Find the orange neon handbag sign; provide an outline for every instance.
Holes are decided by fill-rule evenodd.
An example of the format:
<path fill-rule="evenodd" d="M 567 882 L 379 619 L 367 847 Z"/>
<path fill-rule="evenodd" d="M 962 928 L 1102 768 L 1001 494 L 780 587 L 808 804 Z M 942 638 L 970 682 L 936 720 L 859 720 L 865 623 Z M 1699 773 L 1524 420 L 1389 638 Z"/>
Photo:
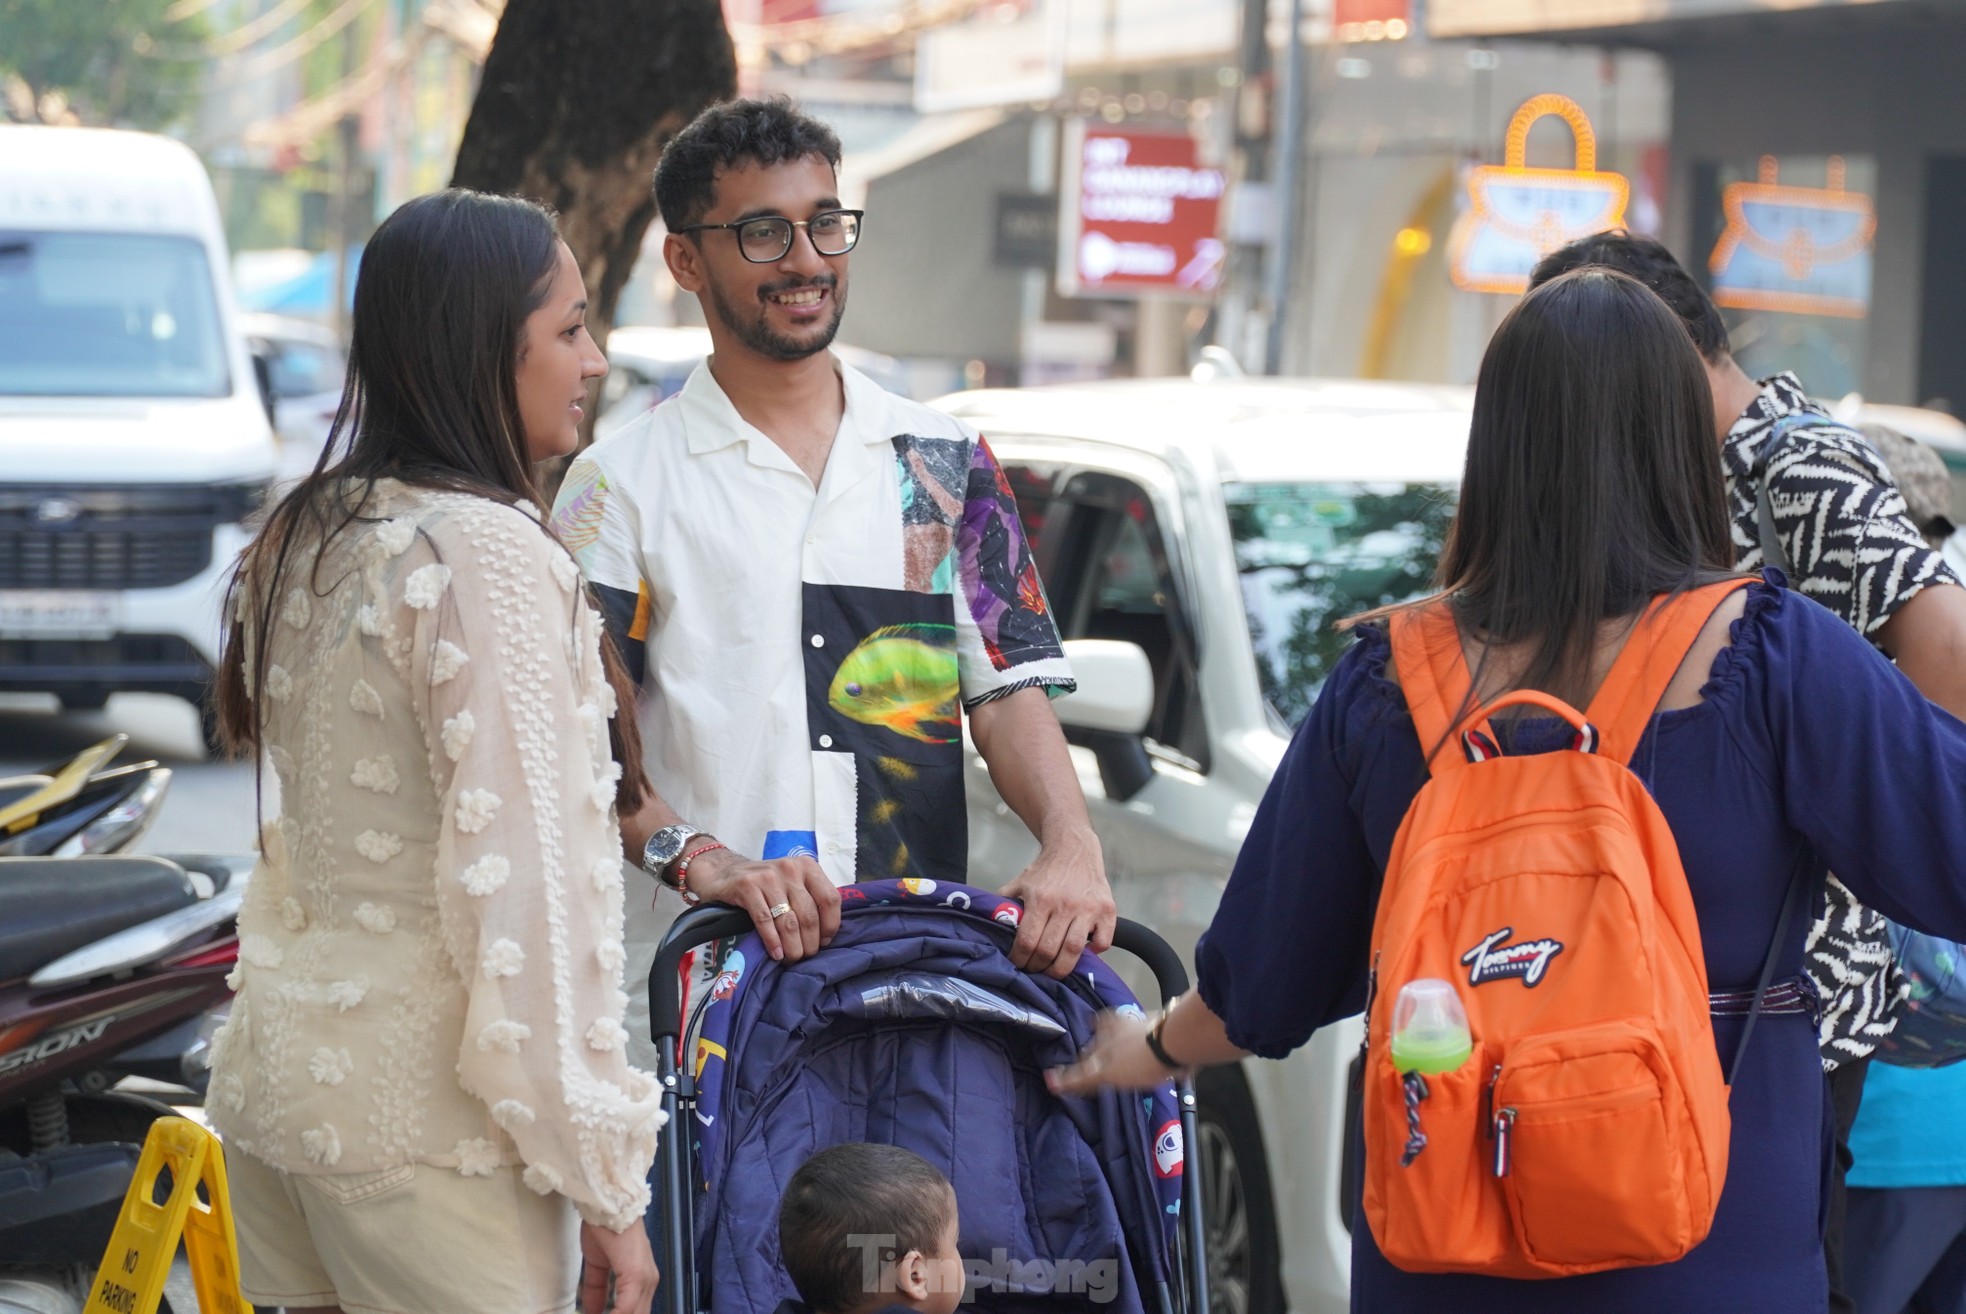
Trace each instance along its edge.
<path fill-rule="evenodd" d="M 1618 173 L 1596 171 L 1596 136 L 1587 115 L 1573 99 L 1557 94 L 1543 94 L 1526 101 L 1513 116 L 1507 135 L 1504 165 L 1475 167 L 1468 176 L 1469 207 L 1457 220 L 1450 239 L 1450 275 L 1455 285 L 1465 290 L 1510 294 L 1523 293 L 1534 265 L 1547 253 L 1573 240 L 1623 225 L 1630 190 L 1628 180 Z M 1530 126 L 1547 115 L 1561 118 L 1570 125 L 1577 146 L 1574 169 L 1530 168 L 1525 163 Z"/>
<path fill-rule="evenodd" d="M 1825 189 L 1779 185 L 1777 159 L 1766 155 L 1760 159 L 1758 182 L 1729 184 L 1723 191 L 1724 231 L 1709 259 L 1716 303 L 1733 308 L 1853 318 L 1865 317 L 1870 299 L 1872 246 L 1876 223 L 1871 197 L 1845 191 L 1845 162 L 1839 157 L 1829 158 Z"/>

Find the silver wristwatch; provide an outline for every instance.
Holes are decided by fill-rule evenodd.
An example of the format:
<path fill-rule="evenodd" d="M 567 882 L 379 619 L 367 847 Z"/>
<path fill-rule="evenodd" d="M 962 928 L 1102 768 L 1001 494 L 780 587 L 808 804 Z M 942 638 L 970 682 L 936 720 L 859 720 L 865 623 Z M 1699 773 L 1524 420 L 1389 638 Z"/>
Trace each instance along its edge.
<path fill-rule="evenodd" d="M 686 852 L 690 841 L 707 833 L 687 823 L 677 823 L 660 828 L 649 837 L 641 856 L 640 865 L 644 870 L 666 884 L 674 885 L 667 873 L 669 867 Z"/>

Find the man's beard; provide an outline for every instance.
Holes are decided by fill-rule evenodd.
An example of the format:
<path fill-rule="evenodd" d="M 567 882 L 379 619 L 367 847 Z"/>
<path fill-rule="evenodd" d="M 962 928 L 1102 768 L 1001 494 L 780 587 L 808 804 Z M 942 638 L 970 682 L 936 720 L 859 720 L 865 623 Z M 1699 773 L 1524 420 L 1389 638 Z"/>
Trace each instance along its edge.
<path fill-rule="evenodd" d="M 767 358 L 782 361 L 798 361 L 827 350 L 837 334 L 844 312 L 844 292 L 837 275 L 830 274 L 808 280 L 784 281 L 765 285 L 757 294 L 761 302 L 755 316 L 748 319 L 740 315 L 717 281 L 709 279 L 708 286 L 713 307 L 720 321 L 748 348 Z M 768 296 L 805 287 L 825 288 L 831 293 L 832 315 L 815 337 L 795 339 L 772 330 L 766 323 L 767 308 L 762 303 Z"/>

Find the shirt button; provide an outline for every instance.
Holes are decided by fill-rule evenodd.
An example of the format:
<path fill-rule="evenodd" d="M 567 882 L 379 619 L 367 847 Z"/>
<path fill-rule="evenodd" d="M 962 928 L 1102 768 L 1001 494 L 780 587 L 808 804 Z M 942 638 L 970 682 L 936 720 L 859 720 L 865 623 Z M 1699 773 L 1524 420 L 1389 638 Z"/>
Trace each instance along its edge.
<path fill-rule="evenodd" d="M 837 841 L 828 841 L 826 847 L 827 853 L 837 855 L 841 850 L 841 844 Z"/>
<path fill-rule="evenodd" d="M 819 746 L 823 749 L 831 747 L 833 742 L 831 736 L 822 734 L 818 739 Z"/>
<path fill-rule="evenodd" d="M 811 646 L 815 648 L 823 648 L 825 643 L 823 635 L 817 634 L 813 634 L 810 639 Z"/>

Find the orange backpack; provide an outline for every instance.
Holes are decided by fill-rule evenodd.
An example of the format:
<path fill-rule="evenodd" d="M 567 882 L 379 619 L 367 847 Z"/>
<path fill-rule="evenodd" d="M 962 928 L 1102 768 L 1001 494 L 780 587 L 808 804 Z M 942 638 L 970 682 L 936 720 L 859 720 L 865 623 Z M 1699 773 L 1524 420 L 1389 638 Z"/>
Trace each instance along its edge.
<path fill-rule="evenodd" d="M 1632 634 L 1585 715 L 1540 691 L 1513 691 L 1457 722 L 1472 687 L 1454 620 L 1440 602 L 1396 615 L 1390 628 L 1397 671 L 1423 750 L 1434 753 L 1430 777 L 1408 809 L 1391 851 L 1372 936 L 1372 986 L 1364 1070 L 1365 1214 L 1381 1252 L 1399 1269 L 1544 1279 L 1676 1260 L 1708 1234 L 1726 1174 L 1730 1128 L 1726 1086 L 1715 1048 L 1700 931 L 1674 837 L 1653 798 L 1627 764 L 1673 674 L 1721 599 L 1747 581 L 1728 581 L 1654 604 Z M 1403 984 L 1426 977 L 1451 982 L 1467 1016 L 1474 1051 L 1458 1068 L 1428 1076 L 1400 1074 L 1389 1051 L 1395 998 Z M 1482 727 L 1502 707 L 1542 707 L 1576 727 L 1575 750 L 1503 757 Z"/>

